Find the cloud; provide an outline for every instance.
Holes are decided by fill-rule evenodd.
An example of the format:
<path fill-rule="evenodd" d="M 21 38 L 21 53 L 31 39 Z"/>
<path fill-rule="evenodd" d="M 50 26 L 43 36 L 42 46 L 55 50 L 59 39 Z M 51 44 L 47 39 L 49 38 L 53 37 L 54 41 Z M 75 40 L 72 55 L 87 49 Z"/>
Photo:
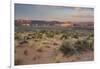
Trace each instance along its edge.
<path fill-rule="evenodd" d="M 83 20 L 82 21 L 88 20 L 89 21 L 93 21 L 94 15 L 93 9 L 92 11 L 90 8 L 81 8 L 77 7 L 79 8 L 75 8 L 73 12 L 74 13 L 70 13 L 69 15 L 69 18 L 74 21 L 74 20 L 76 21 L 80 20 L 79 21 Z"/>

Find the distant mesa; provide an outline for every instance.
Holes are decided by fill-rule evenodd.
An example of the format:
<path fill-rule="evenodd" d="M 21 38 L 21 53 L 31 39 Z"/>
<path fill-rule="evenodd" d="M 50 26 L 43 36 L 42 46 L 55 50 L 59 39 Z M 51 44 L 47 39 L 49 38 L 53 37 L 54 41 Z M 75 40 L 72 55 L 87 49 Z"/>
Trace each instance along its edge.
<path fill-rule="evenodd" d="M 15 20 L 15 25 L 18 25 L 29 26 L 32 24 L 32 20 L 26 20 L 18 19 L 20 20 Z"/>
<path fill-rule="evenodd" d="M 28 26 L 55 26 L 64 27 L 68 27 L 72 26 L 72 23 L 68 21 L 69 22 L 65 22 L 55 21 L 48 21 L 36 20 L 24 20 L 18 19 L 20 20 L 15 20 L 15 25 Z"/>
<path fill-rule="evenodd" d="M 81 28 L 79 27 L 84 28 L 94 28 L 94 22 L 74 22 L 68 21 L 64 22 L 56 21 L 52 21 L 38 20 L 26 20 L 18 19 L 20 20 L 15 20 L 15 25 L 18 26 L 27 26 L 40 27 L 67 27 L 65 28 L 70 27 L 71 28 L 72 27 L 77 28 Z"/>

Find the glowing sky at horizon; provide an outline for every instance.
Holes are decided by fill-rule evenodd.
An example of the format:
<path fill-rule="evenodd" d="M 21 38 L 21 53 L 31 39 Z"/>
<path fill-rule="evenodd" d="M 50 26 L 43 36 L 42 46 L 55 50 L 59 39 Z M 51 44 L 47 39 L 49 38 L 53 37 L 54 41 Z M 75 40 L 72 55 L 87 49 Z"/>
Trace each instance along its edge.
<path fill-rule="evenodd" d="M 41 5 L 37 5 L 23 4 L 15 4 L 15 19 L 26 19 L 35 20 L 39 20 L 54 21 L 75 21 L 77 22 L 82 21 L 80 22 L 86 21 L 84 22 L 89 21 L 94 21 L 94 9 L 92 8 L 88 8 L 78 7 L 74 7 L 60 6 L 55 6 Z"/>

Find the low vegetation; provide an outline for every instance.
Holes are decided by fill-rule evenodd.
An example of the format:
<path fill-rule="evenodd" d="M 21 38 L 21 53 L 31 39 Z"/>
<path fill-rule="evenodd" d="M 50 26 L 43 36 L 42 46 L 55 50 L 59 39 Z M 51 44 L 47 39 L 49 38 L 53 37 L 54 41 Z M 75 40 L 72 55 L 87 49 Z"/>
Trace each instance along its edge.
<path fill-rule="evenodd" d="M 73 56 L 73 55 L 77 57 L 77 55 L 80 55 L 85 52 L 86 54 L 89 51 L 94 51 L 94 34 L 92 29 L 92 31 L 90 30 L 84 30 L 86 31 L 80 30 L 82 31 L 78 30 L 72 30 L 60 31 L 44 30 L 36 30 L 38 31 L 22 32 L 15 32 L 15 54 L 17 58 L 15 60 L 15 65 L 21 65 L 22 63 L 22 62 L 26 64 L 27 60 L 30 60 L 31 63 L 40 63 L 45 62 L 46 64 L 46 60 L 48 62 L 54 62 L 59 63 L 67 60 L 66 57 L 69 56 Z M 60 57 L 60 58 L 59 58 L 59 52 L 60 52 L 60 54 L 64 54 L 63 55 L 63 58 L 62 55 Z M 53 50 L 57 50 L 57 55 L 55 55 L 55 51 Z M 20 58 L 26 59 L 22 61 Z M 73 61 L 78 60 L 80 60 L 78 59 L 72 59 L 74 60 Z M 53 59 L 58 57 L 59 59 Z M 82 58 L 78 57 L 81 59 L 85 57 L 82 57 Z M 70 61 L 72 61 L 73 60 L 69 60 Z"/>
<path fill-rule="evenodd" d="M 94 47 L 93 42 L 94 41 L 93 37 L 89 37 L 93 39 L 89 39 L 88 37 L 82 40 L 78 39 L 76 42 L 75 41 L 73 45 L 72 43 L 68 41 L 64 41 L 60 47 L 60 51 L 65 55 L 69 55 L 78 54 L 82 53 L 82 52 L 90 50 L 93 51 L 94 48 L 92 47 Z M 87 40 L 87 38 L 88 38 L 88 39 Z"/>

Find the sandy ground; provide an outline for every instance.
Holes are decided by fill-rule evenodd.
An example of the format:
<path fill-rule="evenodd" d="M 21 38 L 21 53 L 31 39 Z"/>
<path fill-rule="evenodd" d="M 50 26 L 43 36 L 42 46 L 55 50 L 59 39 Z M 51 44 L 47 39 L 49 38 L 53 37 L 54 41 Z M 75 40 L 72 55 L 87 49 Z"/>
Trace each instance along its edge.
<path fill-rule="evenodd" d="M 90 61 L 94 60 L 94 55 L 93 51 L 86 51 L 79 55 L 65 56 L 58 50 L 61 45 L 61 42 L 63 41 L 56 39 L 42 39 L 44 40 L 33 41 L 35 40 L 30 40 L 30 41 L 29 43 L 25 43 L 17 46 L 15 46 L 15 61 L 16 65 L 21 65 L 36 64 L 41 64 L 52 63 L 69 62 L 84 61 Z"/>

